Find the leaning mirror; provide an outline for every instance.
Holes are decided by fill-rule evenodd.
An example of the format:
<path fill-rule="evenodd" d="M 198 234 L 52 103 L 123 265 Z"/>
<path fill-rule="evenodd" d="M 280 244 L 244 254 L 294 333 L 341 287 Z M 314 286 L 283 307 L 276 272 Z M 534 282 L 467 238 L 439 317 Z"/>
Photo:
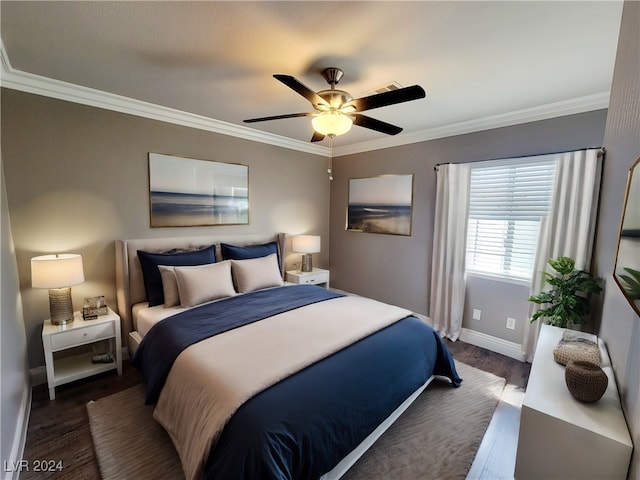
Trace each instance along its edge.
<path fill-rule="evenodd" d="M 618 244 L 614 274 L 615 281 L 637 314 L 640 315 L 640 158 L 638 158 L 629 170 Z"/>

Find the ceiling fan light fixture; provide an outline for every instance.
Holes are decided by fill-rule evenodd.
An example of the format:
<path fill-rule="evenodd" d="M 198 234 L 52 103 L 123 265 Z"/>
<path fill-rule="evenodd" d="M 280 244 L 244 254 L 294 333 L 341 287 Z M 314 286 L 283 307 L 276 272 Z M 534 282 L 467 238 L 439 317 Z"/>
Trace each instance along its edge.
<path fill-rule="evenodd" d="M 353 120 L 345 114 L 335 110 L 324 112 L 316 116 L 312 120 L 312 125 L 314 130 L 318 133 L 330 137 L 342 135 L 350 131 L 353 124 Z"/>

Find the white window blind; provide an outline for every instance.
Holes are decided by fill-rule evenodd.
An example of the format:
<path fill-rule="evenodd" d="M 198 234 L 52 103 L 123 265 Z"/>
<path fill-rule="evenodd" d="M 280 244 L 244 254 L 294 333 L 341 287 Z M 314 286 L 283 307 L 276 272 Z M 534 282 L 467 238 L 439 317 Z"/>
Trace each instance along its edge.
<path fill-rule="evenodd" d="M 540 220 L 549 211 L 554 181 L 555 161 L 545 155 L 544 159 L 535 161 L 519 159 L 496 162 L 484 162 L 471 166 L 469 211 L 466 253 L 466 271 L 519 280 L 530 281 L 532 277 Z"/>

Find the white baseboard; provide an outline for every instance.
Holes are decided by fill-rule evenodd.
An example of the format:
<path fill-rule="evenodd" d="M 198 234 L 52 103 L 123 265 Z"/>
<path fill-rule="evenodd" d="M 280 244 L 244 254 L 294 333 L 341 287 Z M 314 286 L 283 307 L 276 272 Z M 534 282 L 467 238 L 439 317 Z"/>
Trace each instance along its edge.
<path fill-rule="evenodd" d="M 526 358 L 522 353 L 521 348 L 521 344 L 509 341 L 470 329 L 462 328 L 459 339 L 462 341 L 515 359 L 524 362 Z"/>
<path fill-rule="evenodd" d="M 3 460 L 3 480 L 7 480 L 18 479 L 20 471 L 24 466 L 22 462 L 25 447 L 31 407 L 32 394 L 31 385 L 25 381 L 20 408 L 16 424 L 16 429 L 10 454 L 11 458 Z"/>
<path fill-rule="evenodd" d="M 32 386 L 35 386 L 47 383 L 47 375 L 45 366 L 40 366 L 31 369 L 30 372 L 31 378 L 31 382 Z M 122 361 L 130 359 L 129 351 L 126 346 L 122 348 Z"/>

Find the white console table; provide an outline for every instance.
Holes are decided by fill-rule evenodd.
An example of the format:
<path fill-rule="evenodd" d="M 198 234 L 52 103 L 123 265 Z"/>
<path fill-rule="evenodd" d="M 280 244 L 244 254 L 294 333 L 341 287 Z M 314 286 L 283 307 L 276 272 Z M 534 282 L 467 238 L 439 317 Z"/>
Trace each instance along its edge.
<path fill-rule="evenodd" d="M 564 377 L 565 368 L 554 361 L 553 350 L 561 339 L 565 329 L 543 324 L 538 342 L 522 407 L 515 471 L 515 479 L 626 479 L 633 446 L 620 404 L 619 396 L 609 357 L 603 342 L 599 341 L 603 369 L 609 378 L 608 387 L 603 397 L 595 403 L 583 403 L 574 399 L 567 388 Z"/>

